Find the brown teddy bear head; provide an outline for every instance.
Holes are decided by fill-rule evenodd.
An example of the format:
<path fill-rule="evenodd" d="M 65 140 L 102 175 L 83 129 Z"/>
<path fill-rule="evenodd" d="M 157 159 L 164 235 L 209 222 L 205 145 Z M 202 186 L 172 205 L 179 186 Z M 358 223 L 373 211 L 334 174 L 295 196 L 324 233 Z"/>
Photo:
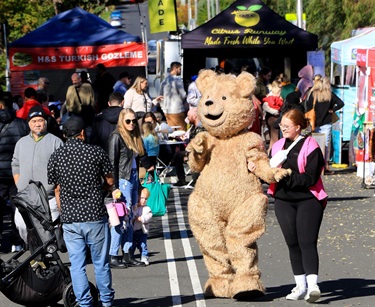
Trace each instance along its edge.
<path fill-rule="evenodd" d="M 254 119 L 254 107 L 250 97 L 256 86 L 256 80 L 252 75 L 246 72 L 242 72 L 238 77 L 228 74 L 217 74 L 211 70 L 204 70 L 199 73 L 196 83 L 199 90 L 202 95 L 198 105 L 198 116 L 205 129 L 212 135 L 216 137 L 223 138 L 230 137 L 238 133 L 252 124 Z"/>

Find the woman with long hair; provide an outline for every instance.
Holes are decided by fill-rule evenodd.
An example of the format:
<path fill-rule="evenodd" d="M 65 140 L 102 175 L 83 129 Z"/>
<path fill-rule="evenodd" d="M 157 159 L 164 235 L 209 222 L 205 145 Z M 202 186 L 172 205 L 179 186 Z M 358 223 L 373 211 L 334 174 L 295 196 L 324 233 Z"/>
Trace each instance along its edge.
<path fill-rule="evenodd" d="M 147 92 L 148 86 L 148 80 L 142 76 L 138 76 L 129 90 L 127 90 L 124 96 L 124 108 L 130 108 L 134 110 L 137 115 L 137 119 L 141 119 L 146 112 L 152 111 L 153 107 L 157 105 L 163 98 L 163 96 L 159 96 L 154 99 L 151 99 Z"/>
<path fill-rule="evenodd" d="M 315 130 L 312 132 L 319 133 L 325 133 L 325 172 L 329 172 L 328 168 L 328 164 L 330 159 L 330 148 L 332 128 L 332 113 L 340 109 L 344 106 L 344 102 L 332 92 L 330 82 L 328 77 L 324 77 L 320 80 L 315 82 L 311 90 L 311 94 L 310 94 L 306 103 L 306 111 L 311 110 L 314 106 L 315 110 L 316 118 Z"/>
<path fill-rule="evenodd" d="M 120 112 L 117 128 L 110 136 L 108 146 L 108 152 L 110 160 L 114 168 L 113 174 L 115 181 L 114 188 L 112 194 L 114 199 L 117 199 L 120 191 L 126 202 L 126 206 L 131 216 L 120 217 L 120 225 L 111 228 L 110 262 L 111 266 L 115 268 L 127 266 L 136 266 L 143 264 L 134 260 L 132 255 L 128 254 L 132 245 L 133 231 L 132 226 L 129 222 L 132 218 L 132 208 L 138 201 L 138 191 L 139 183 L 137 158 L 148 171 L 152 171 L 154 168 L 151 163 L 144 148 L 140 130 L 135 112 L 131 109 L 127 108 Z M 123 260 L 124 264 L 120 262 L 117 257 L 120 244 L 123 251 Z"/>

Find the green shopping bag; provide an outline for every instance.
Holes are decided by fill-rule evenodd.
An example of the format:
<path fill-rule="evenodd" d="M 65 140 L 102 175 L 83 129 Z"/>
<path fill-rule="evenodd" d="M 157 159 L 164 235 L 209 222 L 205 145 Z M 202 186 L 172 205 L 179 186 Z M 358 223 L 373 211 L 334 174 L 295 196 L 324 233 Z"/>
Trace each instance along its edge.
<path fill-rule="evenodd" d="M 145 177 L 145 182 L 142 186 L 146 188 L 150 191 L 150 196 L 147 201 L 147 204 L 151 209 L 153 216 L 163 216 L 166 211 L 166 205 L 170 189 L 170 184 L 161 183 L 158 175 L 156 171 L 154 171 L 154 181 L 150 183 L 146 183 L 148 177 L 148 173 L 147 171 Z"/>

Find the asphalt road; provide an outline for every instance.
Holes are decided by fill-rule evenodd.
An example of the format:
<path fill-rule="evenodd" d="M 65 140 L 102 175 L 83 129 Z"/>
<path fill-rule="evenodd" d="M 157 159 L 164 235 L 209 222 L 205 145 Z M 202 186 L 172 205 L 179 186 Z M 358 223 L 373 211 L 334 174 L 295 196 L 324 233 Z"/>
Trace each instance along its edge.
<path fill-rule="evenodd" d="M 168 203 L 168 213 L 163 217 L 153 218 L 149 239 L 150 263 L 148 267 L 113 270 L 113 286 L 116 292 L 115 306 L 145 306 L 149 307 L 164 306 L 214 307 L 219 306 L 307 306 L 305 301 L 291 302 L 284 299 L 294 285 L 286 247 L 274 214 L 273 201 L 270 201 L 267 219 L 267 231 L 259 241 L 259 263 L 262 274 L 262 279 L 267 289 L 266 295 L 258 301 L 250 302 L 239 302 L 229 299 L 204 299 L 202 289 L 207 278 L 207 274 L 200 251 L 189 229 L 187 218 L 187 202 L 190 191 L 182 188 L 173 188 L 170 193 Z M 375 203 L 374 190 L 361 188 L 361 178 L 356 177 L 355 173 L 338 173 L 324 177 L 324 182 L 330 198 L 326 209 L 319 240 L 320 266 L 319 284 L 322 292 L 322 298 L 314 305 L 347 306 L 374 306 L 375 298 L 375 263 L 374 252 L 375 246 L 374 207 Z M 19 307 L 0 294 L 0 307 Z M 90 280 L 95 283 L 91 265 L 88 265 L 88 272 Z M 1 259 L 7 259 L 13 254 L 1 253 Z M 67 254 L 62 254 L 63 261 L 68 262 Z"/>

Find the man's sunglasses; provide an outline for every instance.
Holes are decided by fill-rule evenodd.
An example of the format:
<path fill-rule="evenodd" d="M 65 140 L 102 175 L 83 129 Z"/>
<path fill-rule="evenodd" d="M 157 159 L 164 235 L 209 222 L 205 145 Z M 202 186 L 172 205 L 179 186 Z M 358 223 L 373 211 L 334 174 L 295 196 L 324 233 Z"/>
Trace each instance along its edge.
<path fill-rule="evenodd" d="M 133 120 L 127 119 L 126 118 L 125 123 L 129 125 L 131 123 L 136 124 L 137 123 L 137 119 L 131 119 Z"/>

